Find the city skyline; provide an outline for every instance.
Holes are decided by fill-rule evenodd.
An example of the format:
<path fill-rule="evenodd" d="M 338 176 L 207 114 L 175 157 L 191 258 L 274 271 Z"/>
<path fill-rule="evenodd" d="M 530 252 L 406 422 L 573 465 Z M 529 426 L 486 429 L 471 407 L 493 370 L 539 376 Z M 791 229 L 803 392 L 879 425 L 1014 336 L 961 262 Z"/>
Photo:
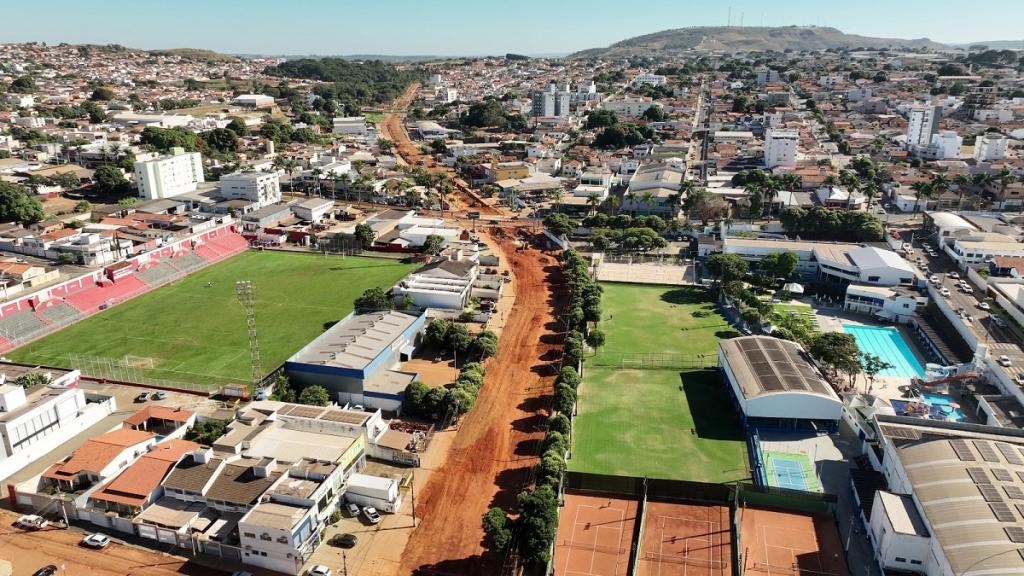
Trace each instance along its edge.
<path fill-rule="evenodd" d="M 98 5 L 55 0 L 46 19 L 39 18 L 31 4 L 17 4 L 7 8 L 8 21 L 20 23 L 0 37 L 1 42 L 31 42 L 90 44 L 119 44 L 142 49 L 199 48 L 234 54 L 301 55 L 378 54 L 400 56 L 453 56 L 501 54 L 511 52 L 533 55 L 558 55 L 607 45 L 634 36 L 672 28 L 699 26 L 777 26 L 800 25 L 829 26 L 850 34 L 911 39 L 926 37 L 938 42 L 959 43 L 1014 40 L 1020 34 L 1015 25 L 1024 18 L 1024 5 L 1007 0 L 996 0 L 986 11 L 964 12 L 961 4 L 950 1 L 885 3 L 880 0 L 823 7 L 813 0 L 789 0 L 766 6 L 751 0 L 734 0 L 726 4 L 683 6 L 669 0 L 652 0 L 643 11 L 625 12 L 610 1 L 549 3 L 527 0 L 513 13 L 498 6 L 462 0 L 446 0 L 430 6 L 415 0 L 391 0 L 371 5 L 353 5 L 325 0 L 301 0 L 281 9 L 281 3 L 268 0 L 253 0 L 242 5 L 225 0 L 209 2 L 190 0 L 164 5 L 148 5 L 140 25 L 138 5 L 126 0 L 110 0 Z M 927 10 L 928 19 L 919 18 L 920 10 Z M 381 34 L 385 23 L 390 34 Z M 993 20 L 992 13 L 1004 16 Z"/>

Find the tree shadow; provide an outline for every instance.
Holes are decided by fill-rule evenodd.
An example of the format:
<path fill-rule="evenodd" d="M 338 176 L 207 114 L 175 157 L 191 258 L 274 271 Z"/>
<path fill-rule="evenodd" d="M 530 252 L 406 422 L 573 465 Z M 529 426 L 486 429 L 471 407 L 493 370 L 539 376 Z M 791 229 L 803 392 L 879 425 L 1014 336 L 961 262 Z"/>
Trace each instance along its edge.
<path fill-rule="evenodd" d="M 411 573 L 415 576 L 471 576 L 495 574 L 501 570 L 497 560 L 477 555 L 455 560 L 448 560 L 418 567 Z"/>
<path fill-rule="evenodd" d="M 660 299 L 665 302 L 678 305 L 714 304 L 714 298 L 711 292 L 704 288 L 694 287 L 678 287 L 667 291 L 661 294 Z"/>
<path fill-rule="evenodd" d="M 714 334 L 717 338 L 721 340 L 734 338 L 740 336 L 740 332 L 733 329 L 726 330 L 720 330 L 715 332 Z"/>
<path fill-rule="evenodd" d="M 686 397 L 687 405 L 694 421 L 694 432 L 700 438 L 721 440 L 744 441 L 745 437 L 740 427 L 738 419 L 723 382 L 716 371 L 712 370 L 697 371 L 680 373 L 681 388 Z"/>

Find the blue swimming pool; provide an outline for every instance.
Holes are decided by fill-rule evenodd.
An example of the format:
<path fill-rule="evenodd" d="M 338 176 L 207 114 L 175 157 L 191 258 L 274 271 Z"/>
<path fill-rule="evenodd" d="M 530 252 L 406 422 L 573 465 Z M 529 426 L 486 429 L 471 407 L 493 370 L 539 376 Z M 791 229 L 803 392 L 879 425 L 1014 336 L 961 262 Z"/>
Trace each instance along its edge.
<path fill-rule="evenodd" d="M 845 332 L 853 335 L 861 351 L 878 356 L 893 365 L 893 368 L 880 371 L 879 376 L 901 377 L 906 378 L 921 377 L 925 376 L 925 371 L 898 330 L 891 327 L 878 327 L 846 324 L 841 325 Z"/>
<path fill-rule="evenodd" d="M 956 404 L 951 396 L 943 394 L 925 392 L 921 394 L 922 400 L 934 408 L 948 420 L 957 421 L 964 421 L 966 418 L 958 406 L 953 406 Z"/>

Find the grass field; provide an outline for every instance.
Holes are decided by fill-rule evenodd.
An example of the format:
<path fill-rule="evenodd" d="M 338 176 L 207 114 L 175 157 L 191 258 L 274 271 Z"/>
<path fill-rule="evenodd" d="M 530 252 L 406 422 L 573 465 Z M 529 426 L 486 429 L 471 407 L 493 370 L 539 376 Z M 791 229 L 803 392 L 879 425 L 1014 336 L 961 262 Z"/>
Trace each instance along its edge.
<path fill-rule="evenodd" d="M 715 371 L 627 370 L 604 368 L 590 368 L 580 389 L 579 413 L 574 424 L 573 458 L 568 461 L 570 470 L 612 475 L 641 476 L 720 483 L 749 478 L 749 466 L 745 441 L 720 379 Z"/>
<path fill-rule="evenodd" d="M 349 314 L 354 299 L 368 287 L 390 287 L 414 267 L 391 260 L 352 257 L 343 259 L 276 252 L 247 252 L 84 320 L 7 355 L 14 361 L 62 366 L 67 364 L 68 355 L 89 355 L 115 359 L 128 355 L 153 358 L 154 368 L 145 371 L 149 377 L 211 385 L 249 380 L 250 365 L 245 313 L 235 298 L 235 281 L 251 280 L 255 286 L 257 330 L 263 368 L 267 373 L 324 330 L 324 326 Z"/>
<path fill-rule="evenodd" d="M 714 370 L 672 369 L 673 360 L 696 367 L 717 365 L 718 340 L 739 335 L 715 309 L 713 293 L 705 288 L 604 283 L 603 318 L 599 325 L 606 335 L 606 342 L 596 355 L 585 360 L 584 380 L 579 391 L 579 414 L 574 423 L 572 470 L 604 474 L 716 482 L 726 482 L 749 477 L 746 445 L 723 383 Z M 660 354 L 669 357 L 665 369 L 623 369 L 623 358 Z"/>
<path fill-rule="evenodd" d="M 606 343 L 593 358 L 587 360 L 590 365 L 621 366 L 622 355 L 669 352 L 686 355 L 717 354 L 717 343 L 721 339 L 739 335 L 716 310 L 713 292 L 699 287 L 602 283 L 603 290 L 602 303 L 604 317 L 599 325 L 606 335 Z"/>

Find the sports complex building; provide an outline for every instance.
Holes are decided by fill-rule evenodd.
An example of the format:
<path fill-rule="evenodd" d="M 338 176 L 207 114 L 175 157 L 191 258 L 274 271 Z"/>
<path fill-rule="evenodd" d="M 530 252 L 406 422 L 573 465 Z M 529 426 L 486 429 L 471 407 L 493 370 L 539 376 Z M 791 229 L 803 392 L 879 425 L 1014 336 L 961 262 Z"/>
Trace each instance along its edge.
<path fill-rule="evenodd" d="M 797 430 L 836 431 L 842 414 L 843 403 L 831 386 L 824 379 L 798 343 L 766 336 L 747 336 L 720 341 L 719 347 L 720 367 L 744 426 L 748 428 Z"/>

